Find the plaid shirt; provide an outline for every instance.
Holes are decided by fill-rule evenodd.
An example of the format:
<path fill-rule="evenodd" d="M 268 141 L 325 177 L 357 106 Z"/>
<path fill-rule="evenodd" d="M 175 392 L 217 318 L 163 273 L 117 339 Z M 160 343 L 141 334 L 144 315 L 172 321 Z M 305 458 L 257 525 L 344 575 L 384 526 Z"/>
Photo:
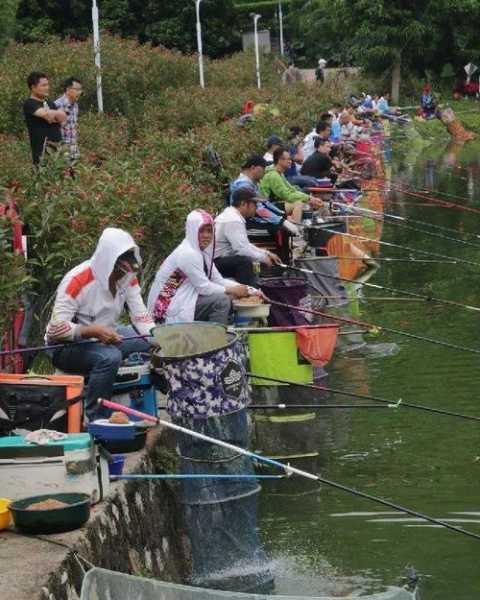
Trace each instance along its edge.
<path fill-rule="evenodd" d="M 77 126 L 79 110 L 77 102 L 71 103 L 65 94 L 55 101 L 56 108 L 63 110 L 67 115 L 67 119 L 61 126 L 62 140 L 64 144 L 66 144 L 69 150 L 70 158 L 75 159 L 80 156 L 77 143 Z"/>

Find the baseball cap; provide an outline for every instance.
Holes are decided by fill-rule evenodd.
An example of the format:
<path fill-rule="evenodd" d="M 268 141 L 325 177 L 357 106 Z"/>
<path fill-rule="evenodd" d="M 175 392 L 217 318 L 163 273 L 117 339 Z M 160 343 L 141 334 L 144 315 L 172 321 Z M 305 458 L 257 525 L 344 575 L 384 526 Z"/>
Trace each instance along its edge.
<path fill-rule="evenodd" d="M 271 135 L 267 140 L 266 145 L 267 143 L 267 148 L 269 148 L 274 145 L 278 145 L 281 146 L 283 145 L 283 141 L 282 140 L 279 136 L 275 135 Z"/>
<path fill-rule="evenodd" d="M 257 202 L 261 200 L 256 194 L 256 192 L 252 189 L 247 187 L 243 187 L 234 191 L 232 195 L 232 203 L 249 202 Z"/>
<path fill-rule="evenodd" d="M 242 169 L 247 169 L 253 167 L 261 167 L 265 168 L 267 165 L 267 161 L 260 155 L 256 154 L 252 154 L 247 157 L 246 162 L 242 165 Z"/>

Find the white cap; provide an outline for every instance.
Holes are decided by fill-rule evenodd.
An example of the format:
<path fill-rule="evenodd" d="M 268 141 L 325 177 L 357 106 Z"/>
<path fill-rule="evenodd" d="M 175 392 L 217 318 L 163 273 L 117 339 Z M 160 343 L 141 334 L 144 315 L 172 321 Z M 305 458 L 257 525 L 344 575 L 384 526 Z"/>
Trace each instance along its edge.
<path fill-rule="evenodd" d="M 325 59 L 321 58 L 320 60 L 319 58 L 318 64 L 323 67 L 324 66 L 328 63 L 327 62 Z"/>

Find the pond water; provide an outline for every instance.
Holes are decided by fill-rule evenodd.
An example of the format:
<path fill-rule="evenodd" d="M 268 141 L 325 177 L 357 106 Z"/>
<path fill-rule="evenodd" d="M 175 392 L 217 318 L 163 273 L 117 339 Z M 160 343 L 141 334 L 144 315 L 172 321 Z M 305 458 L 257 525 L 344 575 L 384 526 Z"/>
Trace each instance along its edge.
<path fill-rule="evenodd" d="M 399 583 L 407 565 L 413 565 L 421 577 L 422 598 L 429 600 L 472 600 L 480 596 L 480 542 L 325 486 L 319 487 L 294 477 L 286 482 L 264 483 L 259 506 L 259 524 L 276 578 L 277 593 L 315 594 L 369 591 Z M 395 410 L 318 410 L 319 427 L 313 427 L 308 447 L 319 454 L 301 466 L 319 471 L 324 477 L 450 522 L 480 534 L 479 474 L 480 470 L 479 423 L 403 408 Z M 479 416 L 480 356 L 402 337 L 384 334 L 368 338 L 369 344 L 397 344 L 399 352 L 337 353 L 328 367 L 328 386 L 355 391 Z M 479 214 L 444 208 L 398 192 L 391 195 L 385 206 L 386 211 L 466 232 L 480 233 L 480 144 L 459 148 L 439 144 L 427 146 L 394 142 L 392 184 L 419 190 L 427 187 L 460 197 L 455 202 L 479 209 Z M 480 314 L 457 308 L 419 301 L 380 301 L 367 299 L 390 294 L 364 288 L 359 319 L 479 349 Z M 383 262 L 370 281 L 377 284 L 421 292 L 427 286 L 434 296 L 480 306 L 480 268 L 457 264 Z M 480 250 L 385 223 L 382 240 L 480 262 Z M 382 246 L 380 257 L 408 257 L 408 252 Z M 349 398 L 334 396 L 328 402 L 351 403 Z M 313 392 L 306 395 L 313 402 Z"/>

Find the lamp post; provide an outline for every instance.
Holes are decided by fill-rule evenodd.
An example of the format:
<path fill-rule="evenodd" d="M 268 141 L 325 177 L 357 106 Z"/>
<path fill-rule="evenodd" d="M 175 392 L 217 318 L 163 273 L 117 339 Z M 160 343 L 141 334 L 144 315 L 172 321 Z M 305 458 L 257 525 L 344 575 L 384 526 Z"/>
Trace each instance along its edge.
<path fill-rule="evenodd" d="M 256 71 L 257 83 L 258 89 L 261 89 L 260 65 L 259 41 L 258 36 L 258 21 L 262 16 L 258 14 L 252 13 L 250 14 L 254 21 L 254 35 L 255 47 L 256 67 Z"/>
<path fill-rule="evenodd" d="M 93 34 L 93 44 L 95 61 L 96 73 L 97 98 L 98 112 L 103 114 L 103 95 L 102 86 L 101 63 L 100 41 L 99 22 L 99 12 L 96 0 L 92 0 L 92 12 Z"/>
<path fill-rule="evenodd" d="M 199 69 L 200 87 L 205 88 L 204 74 L 203 57 L 203 51 L 202 36 L 200 16 L 200 5 L 203 0 L 195 0 L 196 10 L 196 20 L 197 42 Z"/>
<path fill-rule="evenodd" d="M 279 24 L 280 44 L 280 53 L 283 58 L 284 55 L 284 40 L 283 21 L 283 17 L 282 2 L 283 1 L 279 0 L 278 7 Z"/>

